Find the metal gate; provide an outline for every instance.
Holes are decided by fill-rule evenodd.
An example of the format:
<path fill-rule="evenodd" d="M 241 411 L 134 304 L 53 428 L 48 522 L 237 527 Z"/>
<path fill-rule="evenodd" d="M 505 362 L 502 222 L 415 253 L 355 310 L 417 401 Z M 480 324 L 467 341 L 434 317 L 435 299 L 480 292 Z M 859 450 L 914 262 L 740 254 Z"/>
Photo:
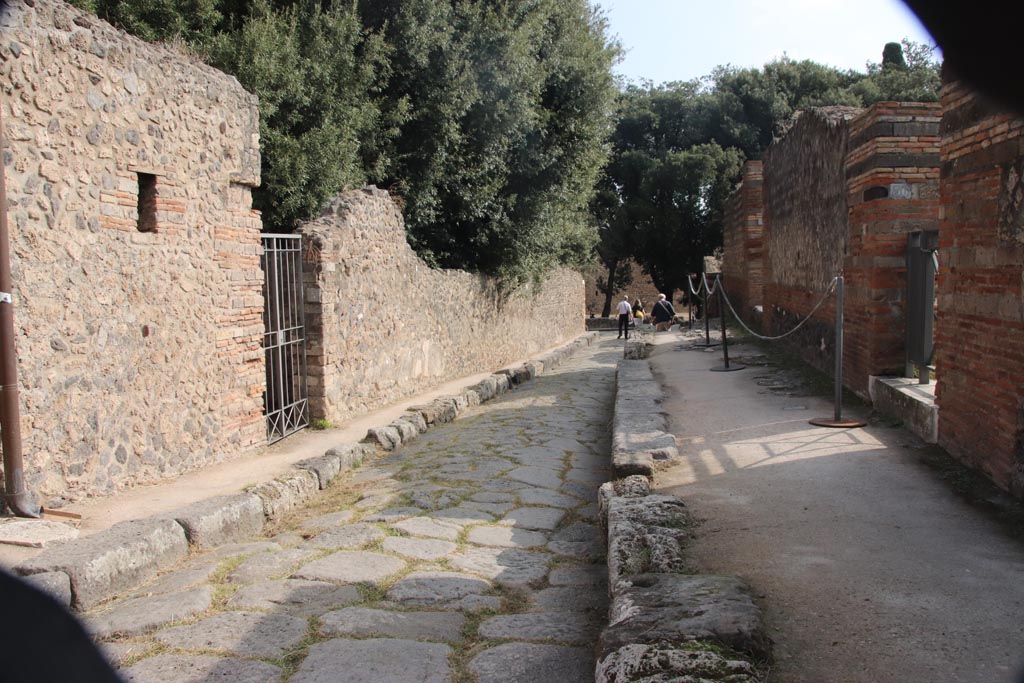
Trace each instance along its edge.
<path fill-rule="evenodd" d="M 308 426 L 308 395 L 307 390 L 301 247 L 301 236 L 285 234 L 263 234 L 262 239 L 264 250 L 261 262 L 264 273 L 264 344 L 267 380 L 265 403 L 268 442 L 273 442 Z"/>
<path fill-rule="evenodd" d="M 933 330 L 935 299 L 935 281 L 938 265 L 937 259 L 938 233 L 934 231 L 909 233 L 908 237 L 907 258 L 907 313 L 906 336 L 906 377 L 912 377 L 916 368 L 920 384 L 928 384 L 930 380 L 930 369 L 933 353 Z"/>

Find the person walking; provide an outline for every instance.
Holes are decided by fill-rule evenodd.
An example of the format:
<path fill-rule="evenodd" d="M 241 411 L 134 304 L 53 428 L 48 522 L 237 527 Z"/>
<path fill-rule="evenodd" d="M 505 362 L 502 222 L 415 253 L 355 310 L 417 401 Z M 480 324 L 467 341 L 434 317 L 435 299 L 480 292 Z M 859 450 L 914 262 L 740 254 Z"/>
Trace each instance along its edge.
<path fill-rule="evenodd" d="M 665 294 L 659 294 L 659 299 L 652 309 L 651 316 L 653 323 L 654 321 L 656 331 L 663 331 L 668 330 L 676 314 L 672 305 L 666 298 Z"/>
<path fill-rule="evenodd" d="M 617 304 L 618 322 L 618 338 L 623 338 L 623 334 L 627 340 L 629 337 L 629 325 L 633 317 L 632 310 L 632 306 L 630 305 L 628 296 L 624 296 L 622 301 Z"/>
<path fill-rule="evenodd" d="M 632 313 L 635 320 L 639 321 L 639 323 L 643 323 L 646 317 L 646 312 L 642 302 L 640 299 L 636 299 L 633 304 L 632 309 Z"/>

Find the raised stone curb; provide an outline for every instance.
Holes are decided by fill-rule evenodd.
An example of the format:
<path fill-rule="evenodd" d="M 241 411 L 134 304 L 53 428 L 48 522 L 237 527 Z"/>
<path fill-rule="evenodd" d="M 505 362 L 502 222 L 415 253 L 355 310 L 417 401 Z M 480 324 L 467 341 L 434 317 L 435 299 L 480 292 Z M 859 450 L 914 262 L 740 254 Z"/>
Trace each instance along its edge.
<path fill-rule="evenodd" d="M 632 575 L 650 573 L 683 573 L 692 569 L 684 554 L 685 544 L 692 535 L 692 530 L 695 524 L 683 502 L 672 496 L 649 495 L 638 497 L 613 497 L 608 503 L 607 527 L 608 531 L 608 551 L 607 556 L 610 586 L 615 587 L 619 581 Z"/>
<path fill-rule="evenodd" d="M 251 491 L 261 499 L 266 517 L 271 519 L 313 497 L 319 489 L 319 482 L 316 474 L 309 471 L 303 470 L 287 476 L 254 487 Z"/>
<path fill-rule="evenodd" d="M 661 408 L 663 396 L 646 360 L 624 360 L 619 362 L 616 375 L 617 386 L 613 424 L 612 455 L 612 466 L 617 476 L 642 475 L 650 477 L 660 464 L 666 464 L 678 455 L 674 437 L 667 432 L 667 423 Z"/>
<path fill-rule="evenodd" d="M 222 496 L 198 502 L 183 509 L 173 516 L 184 529 L 187 539 L 191 545 L 201 548 L 215 547 L 227 543 L 241 541 L 257 535 L 262 531 L 265 518 L 263 501 L 255 494 L 240 494 L 233 496 Z"/>
<path fill-rule="evenodd" d="M 72 594 L 72 605 L 79 610 L 87 609 L 155 577 L 160 570 L 168 567 L 185 557 L 188 552 L 188 545 L 183 527 L 173 520 L 150 518 L 119 523 L 99 533 L 45 549 L 42 553 L 15 567 L 17 573 L 25 575 L 58 571 L 66 573 L 70 579 Z"/>

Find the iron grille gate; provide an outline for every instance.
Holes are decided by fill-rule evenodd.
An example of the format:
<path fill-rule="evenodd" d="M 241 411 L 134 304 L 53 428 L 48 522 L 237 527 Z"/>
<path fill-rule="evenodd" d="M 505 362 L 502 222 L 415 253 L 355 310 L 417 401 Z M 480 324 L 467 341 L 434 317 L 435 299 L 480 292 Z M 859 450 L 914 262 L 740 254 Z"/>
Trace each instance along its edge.
<path fill-rule="evenodd" d="M 264 273 L 264 344 L 267 380 L 265 403 L 268 442 L 272 443 L 307 426 L 308 422 L 305 339 L 304 329 L 301 236 L 284 234 L 263 234 L 262 239 L 264 251 L 261 262 Z"/>

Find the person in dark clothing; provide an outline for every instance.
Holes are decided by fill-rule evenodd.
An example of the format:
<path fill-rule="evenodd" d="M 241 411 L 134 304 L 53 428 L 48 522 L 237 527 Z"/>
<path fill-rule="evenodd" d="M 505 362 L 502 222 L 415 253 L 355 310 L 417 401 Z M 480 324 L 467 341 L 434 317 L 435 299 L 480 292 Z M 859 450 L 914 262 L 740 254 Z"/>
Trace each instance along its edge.
<path fill-rule="evenodd" d="M 675 310 L 664 294 L 659 294 L 659 299 L 652 309 L 651 313 L 652 321 L 654 322 L 656 331 L 668 330 L 676 314 Z"/>
<path fill-rule="evenodd" d="M 632 309 L 632 314 L 635 321 L 643 322 L 646 319 L 647 315 L 646 311 L 640 299 L 636 299 L 633 304 Z"/>
<path fill-rule="evenodd" d="M 622 338 L 624 333 L 625 338 L 629 339 L 629 326 L 633 318 L 632 313 L 632 308 L 628 300 L 628 296 L 624 296 L 617 306 L 618 322 L 618 330 L 619 334 L 618 338 Z"/>

